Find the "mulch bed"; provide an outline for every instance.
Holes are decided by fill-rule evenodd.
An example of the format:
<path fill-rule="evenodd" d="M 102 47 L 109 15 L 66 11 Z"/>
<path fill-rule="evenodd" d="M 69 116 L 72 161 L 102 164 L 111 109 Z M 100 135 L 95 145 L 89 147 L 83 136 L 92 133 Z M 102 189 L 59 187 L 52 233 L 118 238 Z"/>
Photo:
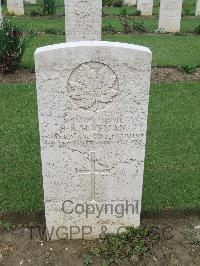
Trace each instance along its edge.
<path fill-rule="evenodd" d="M 154 83 L 161 83 L 182 82 L 200 82 L 200 68 L 198 68 L 196 72 L 191 74 L 186 74 L 175 68 L 169 68 L 153 67 L 152 69 L 151 82 Z M 25 70 L 20 70 L 22 71 L 18 71 L 14 74 L 10 74 L 4 75 L 5 74 L 0 74 L 0 84 L 9 83 L 28 83 L 35 82 L 35 73 Z"/>
<path fill-rule="evenodd" d="M 64 266 L 62 265 L 77 266 L 83 266 L 83 258 L 87 253 L 87 247 L 92 242 L 84 240 L 74 240 L 46 241 L 40 238 L 38 231 L 32 231 L 31 238 L 30 237 L 30 228 L 24 225 L 19 227 L 15 227 L 7 231 L 2 229 L 0 232 L 0 265 L 5 266 L 16 266 L 20 265 L 41 266 L 47 265 L 56 266 Z M 142 259 L 136 258 L 135 256 L 131 262 L 127 260 L 122 262 L 123 266 L 133 265 L 144 266 L 148 265 L 149 266 L 177 265 L 186 266 L 191 265 L 196 266 L 200 266 L 200 216 L 196 214 L 173 216 L 169 215 L 158 215 L 147 217 L 142 219 L 142 224 L 152 226 L 150 225 L 155 225 L 160 228 L 161 236 L 159 241 L 152 249 L 150 253 Z M 100 259 L 93 257 L 93 265 L 100 265 Z"/>

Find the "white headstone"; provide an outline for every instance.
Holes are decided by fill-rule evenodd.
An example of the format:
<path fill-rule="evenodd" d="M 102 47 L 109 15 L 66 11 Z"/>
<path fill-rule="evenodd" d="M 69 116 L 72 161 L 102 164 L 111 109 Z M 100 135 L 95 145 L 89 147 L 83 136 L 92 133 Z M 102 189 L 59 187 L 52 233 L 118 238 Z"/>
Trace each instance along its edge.
<path fill-rule="evenodd" d="M 75 0 L 73 1 L 65 0 L 65 22 L 66 40 L 69 41 L 93 40 L 101 40 L 101 32 L 102 10 L 102 0 Z"/>
<path fill-rule="evenodd" d="M 2 7 L 2 1 L 0 0 L 0 26 L 2 24 L 3 20 Z"/>
<path fill-rule="evenodd" d="M 71 238 L 99 238 L 103 232 L 115 233 L 120 232 L 127 226 L 140 226 L 140 219 L 141 203 L 145 150 L 151 63 L 151 53 L 148 48 L 128 44 L 93 41 L 84 41 L 80 42 L 73 42 L 38 48 L 35 54 L 40 137 L 46 220 L 48 231 L 52 233 L 50 239 Z M 84 232 L 89 234 L 83 236 Z"/>
<path fill-rule="evenodd" d="M 124 0 L 124 5 L 131 6 L 136 5 L 137 1 L 138 0 Z"/>
<path fill-rule="evenodd" d="M 159 29 L 161 29 L 161 28 L 168 32 L 179 32 L 180 30 L 181 16 L 182 8 L 182 4 L 183 0 L 161 0 L 160 4 L 159 23 Z"/>
<path fill-rule="evenodd" d="M 24 5 L 23 0 L 7 0 L 7 8 L 10 13 L 14 13 L 16 15 L 24 15 Z"/>
<path fill-rule="evenodd" d="M 196 14 L 195 12 L 196 16 L 200 16 L 200 0 L 197 0 L 196 7 Z"/>
<path fill-rule="evenodd" d="M 151 16 L 152 15 L 153 5 L 153 0 L 138 0 L 137 3 L 137 10 L 140 10 L 141 11 L 141 15 L 147 16 Z"/>

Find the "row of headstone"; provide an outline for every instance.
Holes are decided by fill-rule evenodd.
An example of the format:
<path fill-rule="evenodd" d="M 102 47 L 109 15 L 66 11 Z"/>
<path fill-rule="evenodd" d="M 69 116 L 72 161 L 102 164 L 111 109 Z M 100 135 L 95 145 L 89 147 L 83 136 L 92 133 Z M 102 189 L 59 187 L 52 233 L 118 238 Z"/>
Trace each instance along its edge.
<path fill-rule="evenodd" d="M 196 16 L 200 16 L 200 0 L 197 0 L 196 9 L 196 14 L 195 12 Z"/>
<path fill-rule="evenodd" d="M 153 0 L 137 0 L 137 10 L 141 11 L 141 15 L 146 16 L 150 16 L 152 15 L 153 7 Z"/>
<path fill-rule="evenodd" d="M 178 1 L 170 0 L 168 1 L 164 0 L 160 0 L 160 14 L 159 12 L 160 22 L 162 26 L 164 20 L 168 21 L 169 15 L 172 10 L 173 10 L 172 19 L 172 24 L 175 19 L 175 17 L 177 18 L 175 24 L 176 24 L 175 29 L 180 28 L 178 25 L 179 25 L 179 22 L 182 9 L 182 0 L 176 0 Z M 153 7 L 153 0 L 137 0 L 137 10 L 139 10 L 141 11 L 141 15 L 146 16 L 150 16 L 152 15 Z M 197 16 L 200 15 L 200 0 L 197 0 L 196 9 L 195 15 Z M 136 1 L 133 1 L 132 5 L 136 4 Z M 169 25 L 168 29 L 173 28 L 171 27 L 173 26 Z M 126 0 L 129 2 L 130 6 L 131 5 L 131 1 Z M 124 4 L 128 4 L 125 2 L 124 0 Z"/>
<path fill-rule="evenodd" d="M 7 8 L 10 13 L 14 13 L 16 15 L 24 15 L 24 0 L 7 0 Z M 26 0 L 25 2 L 32 4 L 36 4 L 36 0 Z"/>
<path fill-rule="evenodd" d="M 151 65 L 151 51 L 147 48 L 124 43 L 98 41 L 101 37 L 101 16 L 102 4 L 100 0 L 66 0 L 66 24 L 67 40 L 71 42 L 38 48 L 35 54 L 36 76 L 42 167 L 46 223 L 48 232 L 48 239 L 75 238 L 98 238 L 108 233 L 117 233 L 122 231 L 128 226 L 140 226 L 140 218 L 143 177 L 149 94 Z"/>
<path fill-rule="evenodd" d="M 131 6 L 136 5 L 137 1 L 138 0 L 124 0 L 123 4 L 124 2 L 124 5 Z"/>
<path fill-rule="evenodd" d="M 14 13 L 16 15 L 24 15 L 24 1 L 22 0 L 7 0 L 7 8 L 10 13 Z"/>
<path fill-rule="evenodd" d="M 179 32 L 180 30 L 181 19 L 182 7 L 183 0 L 161 0 L 160 3 L 159 22 L 158 31 L 165 32 Z M 138 0 L 137 3 L 137 9 L 140 10 L 142 15 L 152 15 L 153 4 L 153 0 Z"/>
<path fill-rule="evenodd" d="M 182 6 L 183 0 L 161 0 L 160 4 L 159 21 L 159 29 L 157 30 L 163 30 L 167 32 L 179 32 L 180 30 L 181 20 Z"/>
<path fill-rule="evenodd" d="M 165 30 L 170 32 L 179 31 L 180 29 L 181 14 L 182 8 L 182 0 L 171 0 L 167 1 L 165 0 L 161 0 L 160 2 L 159 23 L 159 28 L 163 28 Z M 17 15 L 23 15 L 24 13 L 24 1 L 22 0 L 7 0 L 7 8 L 9 12 L 12 12 Z M 153 0 L 137 0 L 137 10 L 141 10 L 141 15 L 146 16 L 150 16 L 152 15 L 153 7 Z M 200 0 L 197 0 L 196 9 L 195 15 L 200 15 Z M 134 5 L 136 4 L 136 0 L 124 0 L 124 4 L 127 5 Z M 32 4 L 36 4 L 36 0 L 27 0 L 25 1 Z M 65 9 L 68 15 L 70 12 L 70 10 L 67 10 L 67 6 Z M 87 16 L 89 9 L 87 13 L 85 10 L 85 14 L 81 15 L 83 16 Z M 96 25 L 97 22 L 93 21 Z M 80 1 L 83 3 L 84 5 L 84 1 Z M 69 35 L 66 36 L 71 36 L 71 34 Z M 90 25 L 92 25 L 92 21 L 91 23 Z M 79 12 L 79 10 L 76 11 Z"/>

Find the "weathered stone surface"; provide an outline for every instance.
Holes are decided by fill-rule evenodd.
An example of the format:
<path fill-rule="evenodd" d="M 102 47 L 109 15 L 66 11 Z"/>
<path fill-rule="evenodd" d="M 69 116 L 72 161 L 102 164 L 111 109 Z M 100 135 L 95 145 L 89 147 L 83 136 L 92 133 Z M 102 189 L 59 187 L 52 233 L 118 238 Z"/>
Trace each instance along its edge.
<path fill-rule="evenodd" d="M 136 5 L 137 1 L 138 0 L 124 0 L 124 5 L 130 6 L 135 5 Z"/>
<path fill-rule="evenodd" d="M 8 11 L 12 13 L 12 12 L 17 15 L 24 15 L 24 5 L 23 0 L 7 0 L 7 7 Z"/>
<path fill-rule="evenodd" d="M 0 26 L 2 24 L 3 20 L 2 7 L 2 1 L 0 0 Z"/>
<path fill-rule="evenodd" d="M 197 0 L 196 6 L 196 10 L 195 14 L 196 16 L 200 16 L 200 0 Z"/>
<path fill-rule="evenodd" d="M 168 32 L 179 32 L 180 30 L 181 15 L 182 9 L 182 4 L 183 0 L 161 0 L 160 4 L 159 23 L 159 28 L 163 28 L 164 29 Z"/>
<path fill-rule="evenodd" d="M 151 16 L 152 15 L 153 5 L 153 0 L 137 0 L 137 10 L 140 10 L 141 11 L 141 15 L 147 16 Z"/>
<path fill-rule="evenodd" d="M 69 41 L 93 40 L 101 40 L 101 33 L 102 11 L 102 0 L 75 0 L 73 1 L 65 0 L 65 22 L 66 40 Z"/>
<path fill-rule="evenodd" d="M 93 230 L 86 238 L 98 238 L 102 231 L 117 233 L 121 226 L 139 226 L 141 204 L 146 135 L 151 62 L 151 53 L 148 48 L 127 44 L 92 41 L 85 41 L 49 46 L 37 49 L 35 54 L 38 106 L 42 165 L 46 222 L 49 232 L 54 226 L 51 239 L 64 238 L 83 238 L 82 231 L 86 225 L 88 231 Z M 81 205 L 78 209 L 79 214 L 74 212 L 66 214 L 79 203 L 86 207 L 90 204 L 90 212 L 94 210 L 93 214 L 80 213 L 82 209 Z M 120 218 L 119 209 L 127 208 Z M 79 232 L 70 237 L 70 230 Z M 96 208 L 103 209 L 100 215 Z M 129 208 L 127 204 L 133 204 Z"/>

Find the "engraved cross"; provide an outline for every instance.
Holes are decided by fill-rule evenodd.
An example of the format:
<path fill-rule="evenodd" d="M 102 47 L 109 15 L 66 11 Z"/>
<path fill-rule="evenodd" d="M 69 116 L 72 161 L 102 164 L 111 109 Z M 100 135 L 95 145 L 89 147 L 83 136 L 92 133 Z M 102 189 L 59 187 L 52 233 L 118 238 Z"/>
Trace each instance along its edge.
<path fill-rule="evenodd" d="M 96 163 L 95 152 L 93 152 L 95 151 L 91 152 L 91 158 L 90 156 L 91 166 L 91 170 L 77 170 L 77 173 L 80 174 L 90 174 L 91 178 L 91 199 L 93 200 L 95 199 L 96 185 L 96 175 L 109 175 L 110 173 L 110 169 L 97 170 L 96 167 Z"/>

